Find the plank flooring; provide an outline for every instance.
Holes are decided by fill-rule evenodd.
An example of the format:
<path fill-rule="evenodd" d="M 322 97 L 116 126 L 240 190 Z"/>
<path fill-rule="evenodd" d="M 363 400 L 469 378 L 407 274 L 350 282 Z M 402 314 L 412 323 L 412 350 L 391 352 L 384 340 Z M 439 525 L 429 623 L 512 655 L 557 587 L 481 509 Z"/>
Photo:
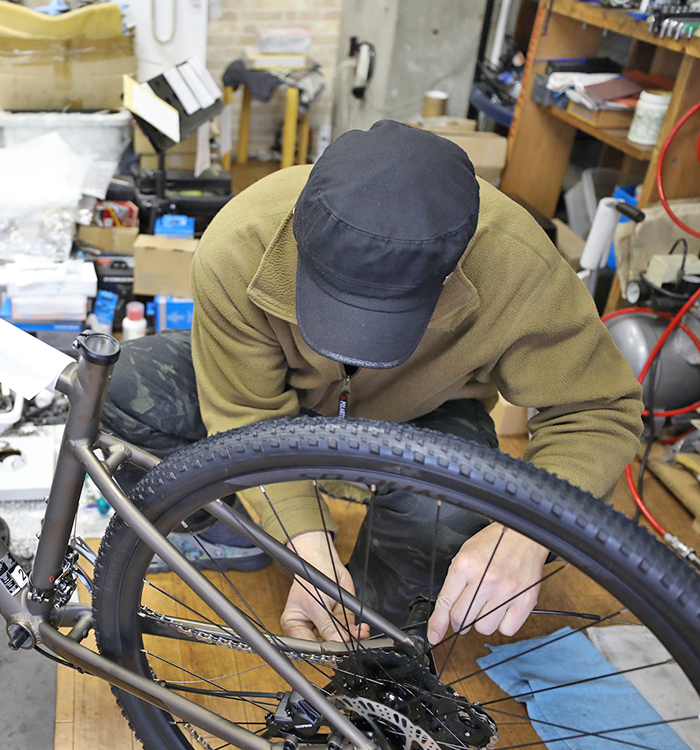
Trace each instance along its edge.
<path fill-rule="evenodd" d="M 138 750 L 142 746 L 133 736 L 119 710 L 108 686 L 98 679 L 59 666 L 56 712 L 55 750 Z M 216 683 L 231 689 L 273 692 L 283 688 L 283 683 L 256 656 L 179 641 L 168 641 L 163 647 L 163 639 L 147 639 L 146 648 L 157 650 L 158 655 L 180 665 L 198 665 L 202 674 L 215 675 Z M 545 582 L 537 606 L 572 611 L 613 612 L 615 601 L 576 570 L 569 568 Z M 275 565 L 254 574 L 234 574 L 230 577 L 241 595 L 266 623 L 273 627 L 278 623 L 289 584 L 289 576 Z M 645 494 L 649 505 L 662 521 L 686 542 L 700 549 L 700 538 L 692 531 L 690 514 L 652 477 L 648 476 L 645 482 Z M 496 645 L 504 640 L 497 634 L 487 638 L 473 631 L 459 639 L 442 681 L 449 682 L 473 671 L 474 659 L 489 652 L 484 643 Z M 169 573 L 153 577 L 160 589 L 176 590 L 181 604 L 174 605 L 152 588 L 150 603 L 169 614 L 185 617 L 192 616 L 185 606 L 202 606 L 182 584 L 176 585 Z M 357 505 L 341 513 L 336 501 L 332 507 L 342 526 L 337 542 L 343 559 L 347 559 L 361 518 Z M 518 639 L 549 633 L 567 624 L 579 626 L 579 619 L 532 615 L 521 630 Z M 538 741 L 533 729 L 510 715 L 500 723 L 501 746 Z M 468 696 L 478 695 L 481 702 L 506 696 L 484 673 L 455 686 Z M 260 722 L 264 712 L 252 704 L 229 702 L 227 716 L 237 721 Z M 629 491 L 622 479 L 615 494 L 614 505 L 630 516 L 635 510 Z M 502 450 L 516 456 L 522 454 L 525 438 L 501 438 Z M 163 663 L 158 672 L 160 679 L 193 680 L 176 668 Z M 524 716 L 522 705 L 510 703 L 507 711 L 517 716 Z M 205 696 L 197 701 L 213 709 L 215 699 Z M 318 677 L 313 667 L 303 667 L 308 677 Z M 207 573 L 213 580 L 220 578 L 219 573 Z M 80 599 L 87 598 L 84 590 Z"/>

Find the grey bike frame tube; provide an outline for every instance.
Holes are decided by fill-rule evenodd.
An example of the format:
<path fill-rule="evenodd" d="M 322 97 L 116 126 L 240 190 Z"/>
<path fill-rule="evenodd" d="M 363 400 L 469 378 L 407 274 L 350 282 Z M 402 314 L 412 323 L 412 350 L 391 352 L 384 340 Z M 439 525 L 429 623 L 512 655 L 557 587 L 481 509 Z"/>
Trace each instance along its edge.
<path fill-rule="evenodd" d="M 149 679 L 135 674 L 92 651 L 80 645 L 70 638 L 61 634 L 48 624 L 42 622 L 39 626 L 39 634 L 43 643 L 49 646 L 53 651 L 87 672 L 135 695 L 141 699 L 173 714 L 205 731 L 210 733 L 242 750 L 272 750 L 272 743 L 202 707 Z"/>
<path fill-rule="evenodd" d="M 129 462 L 147 471 L 155 467 L 161 460 L 148 452 L 116 437 L 107 433 L 101 432 L 98 437 L 97 443 L 98 447 L 107 450 L 114 448 L 118 449 L 121 448 L 125 449 L 129 456 Z"/>
<path fill-rule="evenodd" d="M 88 446 L 83 444 L 73 446 L 74 452 L 106 499 L 121 518 L 186 584 L 252 648 L 359 750 L 374 750 L 374 745 L 334 706 L 319 692 L 315 686 L 296 669 L 289 659 L 256 628 L 235 605 L 231 602 L 156 529 L 116 486 L 109 474 Z"/>
<path fill-rule="evenodd" d="M 62 442 L 47 501 L 47 508 L 31 576 L 31 596 L 26 604 L 33 615 L 47 616 L 51 607 L 48 593 L 52 591 L 54 583 L 61 570 L 78 506 L 85 475 L 85 468 L 71 450 L 71 446 L 79 442 L 93 445 L 99 433 L 99 422 L 112 369 L 112 365 L 96 364 L 81 358 L 78 364 L 70 364 L 58 379 L 56 388 L 68 396 L 70 405 Z"/>
<path fill-rule="evenodd" d="M 218 499 L 206 506 L 207 510 L 219 520 L 269 552 L 282 564 L 294 573 L 306 580 L 321 591 L 337 601 L 341 599 L 344 606 L 373 627 L 393 639 L 396 645 L 402 648 L 413 656 L 419 654 L 421 650 L 409 635 L 378 614 L 364 606 L 356 597 L 344 590 L 340 593 L 338 584 L 315 568 L 302 560 L 292 551 L 252 523 L 236 515 Z"/>

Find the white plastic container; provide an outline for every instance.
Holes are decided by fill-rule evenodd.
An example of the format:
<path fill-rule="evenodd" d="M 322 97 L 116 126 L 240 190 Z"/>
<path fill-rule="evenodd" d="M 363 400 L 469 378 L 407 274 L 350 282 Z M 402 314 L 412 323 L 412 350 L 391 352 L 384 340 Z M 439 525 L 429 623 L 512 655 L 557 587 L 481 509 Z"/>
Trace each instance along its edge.
<path fill-rule="evenodd" d="M 147 322 L 145 318 L 145 308 L 143 302 L 133 301 L 126 304 L 126 315 L 122 322 L 122 338 L 124 341 L 146 336 Z"/>
<path fill-rule="evenodd" d="M 88 154 L 105 161 L 118 161 L 131 139 L 130 125 L 131 115 L 127 109 L 114 112 L 83 113 L 79 112 L 10 112 L 0 110 L 0 146 L 13 146 L 52 132 L 56 131 L 77 155 Z"/>
<path fill-rule="evenodd" d="M 640 95 L 635 111 L 633 119 L 628 132 L 627 139 L 632 142 L 641 145 L 656 145 L 671 99 L 671 92 L 645 90 Z"/>

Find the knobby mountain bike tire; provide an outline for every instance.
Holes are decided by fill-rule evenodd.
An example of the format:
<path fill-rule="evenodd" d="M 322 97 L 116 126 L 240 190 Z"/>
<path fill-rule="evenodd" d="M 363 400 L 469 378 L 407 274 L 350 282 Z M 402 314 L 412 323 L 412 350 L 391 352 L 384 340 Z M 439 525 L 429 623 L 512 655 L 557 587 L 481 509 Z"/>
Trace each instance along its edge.
<path fill-rule="evenodd" d="M 138 484 L 131 496 L 162 533 L 170 533 L 202 505 L 245 487 L 302 479 L 343 481 L 373 486 L 377 498 L 388 490 L 407 489 L 420 495 L 421 502 L 465 508 L 527 536 L 551 550 L 557 557 L 540 593 L 541 614 L 533 614 L 513 640 L 552 633 L 567 624 L 575 632 L 622 623 L 647 628 L 670 653 L 694 688 L 700 693 L 700 575 L 647 532 L 599 500 L 544 471 L 493 450 L 432 431 L 378 422 L 304 418 L 263 423 L 207 438 L 168 457 Z M 118 517 L 113 518 L 103 540 L 95 570 L 94 619 L 101 654 L 202 704 L 255 733 L 297 745 L 327 743 L 330 733 L 324 721 L 291 702 L 288 686 L 255 654 L 250 654 L 173 573 L 149 574 L 153 553 Z M 473 629 L 433 650 L 433 669 L 385 646 L 375 650 L 363 641 L 353 644 L 350 655 L 340 659 L 306 658 L 303 646 L 295 646 L 295 664 L 383 750 L 442 748 L 545 746 L 538 733 L 547 722 L 528 719 L 525 709 L 497 687 L 473 659 L 488 652 L 483 644 L 509 641 L 499 634 L 487 637 Z M 133 730 L 148 750 L 229 747 L 184 721 L 117 688 L 114 692 Z M 256 573 L 207 573 L 241 610 L 260 591 L 265 605 L 250 618 L 275 639 L 290 577 L 276 564 Z M 562 737 L 603 739 L 605 746 L 663 748 L 629 739 L 620 726 L 609 727 L 602 714 L 598 731 L 549 720 Z M 333 514 L 348 512 L 354 530 L 372 511 L 372 501 L 354 501 L 333 501 Z M 571 613 L 568 592 L 590 590 L 590 601 L 599 602 L 600 612 Z M 700 736 L 700 720 L 673 716 L 667 726 Z M 469 705 L 477 704 L 477 719 L 468 717 L 458 695 L 467 692 Z M 490 720 L 497 725 L 500 739 L 485 740 L 483 730 Z M 284 697 L 291 725 L 273 719 Z M 144 634 L 144 623 L 160 620 L 159 635 Z M 338 545 L 352 546 L 342 521 Z M 478 740 L 470 740 L 465 727 L 479 724 Z M 561 607 L 553 600 L 559 595 L 566 597 Z M 653 730 L 634 729 L 644 737 Z M 567 747 L 563 740 L 549 747 Z M 336 734 L 331 742 L 344 746 Z M 435 594 L 441 581 L 431 584 Z"/>

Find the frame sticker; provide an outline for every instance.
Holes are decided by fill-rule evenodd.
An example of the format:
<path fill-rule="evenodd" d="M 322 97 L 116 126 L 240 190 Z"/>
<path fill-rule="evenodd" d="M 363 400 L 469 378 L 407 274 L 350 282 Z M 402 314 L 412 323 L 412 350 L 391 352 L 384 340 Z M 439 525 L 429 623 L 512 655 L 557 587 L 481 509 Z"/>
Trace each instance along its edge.
<path fill-rule="evenodd" d="M 28 578 L 25 572 L 8 551 L 5 556 L 0 559 L 0 583 L 12 597 L 24 588 L 28 582 Z"/>

